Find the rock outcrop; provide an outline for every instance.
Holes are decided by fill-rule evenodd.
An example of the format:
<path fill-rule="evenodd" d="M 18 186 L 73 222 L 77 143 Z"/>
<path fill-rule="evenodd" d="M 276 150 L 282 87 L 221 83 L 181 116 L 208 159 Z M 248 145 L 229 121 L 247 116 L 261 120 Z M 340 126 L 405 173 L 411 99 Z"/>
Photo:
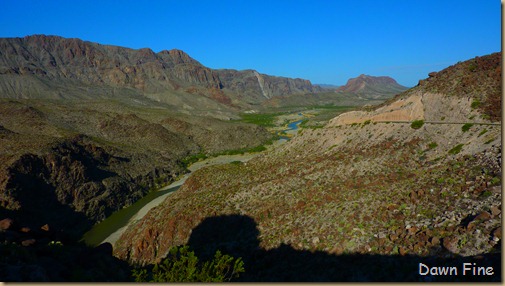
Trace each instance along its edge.
<path fill-rule="evenodd" d="M 294 79 L 282 77 L 278 77 L 261 74 L 253 70 L 236 71 L 236 70 L 223 69 L 217 71 L 223 83 L 223 88 L 240 94 L 244 96 L 244 100 L 249 101 L 255 100 L 257 101 L 269 99 L 275 96 L 283 96 L 293 94 L 303 94 L 323 91 L 319 86 L 313 86 L 308 80 L 300 79 Z"/>
<path fill-rule="evenodd" d="M 94 223 L 103 219 L 115 211 L 130 204 L 145 195 L 149 188 L 161 173 L 168 180 L 183 169 L 177 169 L 175 162 L 169 163 L 164 168 L 159 167 L 150 173 L 131 178 L 133 172 L 128 170 L 126 161 L 131 159 L 122 158 L 99 147 L 90 140 L 83 137 L 78 137 L 55 144 L 50 150 L 39 155 L 33 154 L 23 154 L 9 166 L 2 177 L 0 189 L 0 204 L 3 209 L 9 212 L 16 212 L 17 217 L 33 224 L 48 222 L 59 230 L 63 230 L 78 237 Z"/>

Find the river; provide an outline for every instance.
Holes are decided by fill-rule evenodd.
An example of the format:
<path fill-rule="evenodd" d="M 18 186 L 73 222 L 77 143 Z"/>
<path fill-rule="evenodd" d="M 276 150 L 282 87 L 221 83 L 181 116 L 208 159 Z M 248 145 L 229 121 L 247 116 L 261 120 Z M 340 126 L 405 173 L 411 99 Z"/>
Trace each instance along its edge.
<path fill-rule="evenodd" d="M 248 153 L 240 155 L 223 155 L 206 159 L 195 163 L 188 167 L 189 173 L 185 174 L 182 178 L 156 191 L 151 192 L 135 203 L 114 213 L 104 220 L 93 226 L 91 230 L 84 234 L 82 239 L 87 245 L 94 246 L 107 242 L 114 244 L 124 232 L 128 226 L 141 219 L 153 208 L 158 205 L 171 193 L 177 190 L 187 179 L 195 171 L 204 167 L 230 163 L 234 161 L 240 161 L 245 162 L 261 154 L 261 152 L 255 153 Z M 299 125 L 303 120 L 298 120 L 288 124 L 286 129 L 282 130 L 291 136 L 297 133 Z M 275 148 L 290 139 L 286 136 L 280 136 L 282 137 L 271 145 L 267 146 L 267 150 Z"/>

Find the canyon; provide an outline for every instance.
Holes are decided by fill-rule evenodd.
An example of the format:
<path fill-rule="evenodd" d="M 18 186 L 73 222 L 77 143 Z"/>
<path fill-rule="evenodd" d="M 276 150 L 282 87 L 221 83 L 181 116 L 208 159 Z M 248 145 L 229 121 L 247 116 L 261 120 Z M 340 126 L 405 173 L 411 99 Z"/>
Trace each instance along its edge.
<path fill-rule="evenodd" d="M 497 271 L 488 281 L 498 281 L 501 267 L 501 53 L 476 57 L 430 74 L 410 90 L 388 77 L 361 75 L 339 88 L 325 89 L 306 80 L 262 74 L 254 70 L 209 69 L 181 50 L 132 49 L 55 36 L 35 35 L 22 38 L 0 38 L 0 240 L 3 244 L 0 276 L 10 281 L 129 281 L 132 267 L 151 266 L 163 260 L 173 246 L 189 245 L 201 259 L 209 259 L 216 250 L 243 259 L 246 271 L 237 281 L 417 281 L 421 279 L 409 270 L 420 262 L 430 265 L 475 262 Z M 78 240 L 94 225 L 186 175 L 205 158 L 217 158 L 224 154 L 241 154 L 256 151 L 252 159 L 202 167 L 192 173 L 179 188 L 146 212 L 109 243 L 87 246 Z M 283 132 L 289 124 L 301 119 L 297 135 Z M 274 148 L 265 147 L 282 137 L 290 140 Z"/>

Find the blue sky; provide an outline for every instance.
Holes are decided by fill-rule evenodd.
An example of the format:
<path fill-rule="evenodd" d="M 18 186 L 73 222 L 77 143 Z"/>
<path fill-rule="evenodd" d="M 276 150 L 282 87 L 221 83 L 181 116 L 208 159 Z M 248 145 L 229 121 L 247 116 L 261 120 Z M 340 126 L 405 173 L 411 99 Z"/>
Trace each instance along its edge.
<path fill-rule="evenodd" d="M 351 0 L 271 0 L 267 1 L 217 0 L 113 1 L 109 0 L 95 1 L 49 1 L 0 0 L 0 37 L 21 37 L 34 34 L 56 35 L 133 48 L 150 48 L 156 52 L 166 49 L 181 49 L 206 66 L 213 68 L 253 69 L 272 75 L 309 79 L 313 83 L 344 85 L 348 79 L 363 73 L 376 76 L 385 75 L 395 78 L 402 85 L 413 86 L 430 72 L 440 70 L 455 63 L 501 50 L 501 2 L 496 0 L 474 0 L 470 1 L 442 0 L 367 0 L 363 1 Z"/>

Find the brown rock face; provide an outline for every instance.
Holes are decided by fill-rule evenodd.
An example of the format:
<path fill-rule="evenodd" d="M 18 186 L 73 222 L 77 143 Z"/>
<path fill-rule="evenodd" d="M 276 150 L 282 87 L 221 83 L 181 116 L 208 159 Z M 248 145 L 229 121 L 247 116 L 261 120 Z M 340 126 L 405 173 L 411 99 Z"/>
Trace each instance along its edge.
<path fill-rule="evenodd" d="M 487 114 L 493 122 L 501 119 L 501 67 L 502 57 L 501 53 L 495 53 L 488 55 L 479 57 L 453 65 L 437 73 L 430 73 L 428 78 L 419 82 L 418 86 L 427 92 L 438 93 L 461 97 L 471 97 L 475 99 L 474 108 L 479 109 L 482 113 Z"/>
<path fill-rule="evenodd" d="M 323 90 L 318 86 L 313 86 L 310 81 L 302 79 L 295 79 L 282 77 L 278 77 L 260 74 L 253 70 L 249 70 L 239 71 L 226 69 L 216 71 L 219 75 L 219 77 L 223 83 L 223 89 L 238 93 L 254 100 L 261 101 L 276 96 L 280 96 L 292 94 L 298 94 L 318 92 Z"/>
<path fill-rule="evenodd" d="M 159 94 L 172 93 L 183 87 L 198 88 L 199 94 L 229 105 L 229 101 L 211 96 L 211 89 L 224 90 L 239 98 L 245 94 L 254 101 L 262 101 L 266 97 L 320 91 L 319 87 L 315 87 L 307 80 L 276 77 L 259 74 L 255 71 L 213 70 L 202 65 L 181 50 L 166 50 L 156 53 L 147 48 L 136 50 L 114 46 L 102 45 L 77 39 L 70 39 L 54 36 L 35 35 L 22 38 L 0 38 L 0 85 L 1 97 L 14 98 L 24 98 L 47 97 L 53 98 L 70 97 L 89 97 L 94 92 L 101 95 L 113 95 L 118 93 L 118 89 L 129 89 L 141 94 Z M 84 93 L 82 87 L 88 89 Z"/>
<path fill-rule="evenodd" d="M 459 241 L 457 237 L 453 236 L 449 237 L 447 237 L 443 238 L 442 243 L 445 249 L 446 249 L 453 253 L 458 253 L 459 251 L 458 244 L 457 246 L 458 241 Z"/>
<path fill-rule="evenodd" d="M 493 237 L 495 237 L 499 239 L 503 238 L 502 237 L 502 231 L 501 226 L 499 227 L 493 231 Z"/>
<path fill-rule="evenodd" d="M 5 231 L 5 230 L 9 230 L 12 227 L 13 223 L 14 223 L 12 219 L 7 218 L 0 221 L 0 230 Z"/>
<path fill-rule="evenodd" d="M 143 180 L 151 180 L 147 178 L 132 179 L 128 174 L 121 174 L 112 171 L 111 166 L 115 164 L 117 159 L 103 149 L 90 143 L 83 143 L 82 138 L 78 137 L 56 145 L 47 155 L 24 154 L 8 168 L 4 188 L 0 190 L 0 203 L 6 210 L 16 210 L 29 221 L 33 224 L 43 225 L 40 229 L 45 232 L 55 229 L 64 229 L 77 234 L 85 229 L 95 222 L 105 217 L 122 206 L 141 197 L 148 189 L 136 186 Z M 9 220 L 4 220 L 0 223 L 2 228 L 9 228 Z"/>

